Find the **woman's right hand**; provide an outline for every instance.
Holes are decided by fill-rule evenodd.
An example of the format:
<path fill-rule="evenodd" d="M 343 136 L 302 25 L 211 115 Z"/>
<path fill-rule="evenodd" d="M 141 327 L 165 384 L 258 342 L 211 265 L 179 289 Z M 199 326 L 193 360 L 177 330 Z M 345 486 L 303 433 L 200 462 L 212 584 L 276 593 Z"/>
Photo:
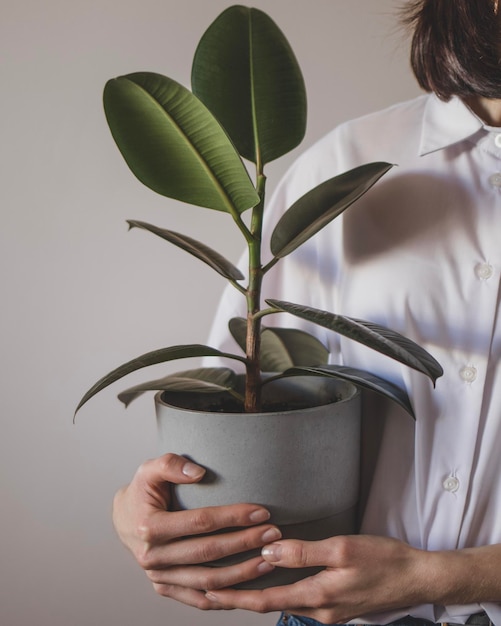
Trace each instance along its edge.
<path fill-rule="evenodd" d="M 206 566 L 207 562 L 261 547 L 280 538 L 280 531 L 274 526 L 266 523 L 269 519 L 269 512 L 261 506 L 252 504 L 239 504 L 180 511 L 170 511 L 170 484 L 182 484 L 198 482 L 203 476 L 206 470 L 178 455 L 167 454 L 142 464 L 130 484 L 118 491 L 114 499 L 113 512 L 113 522 L 120 539 L 132 553 L 151 581 L 156 592 L 200 609 L 217 609 L 221 606 L 205 597 L 205 591 L 232 586 L 243 581 L 250 580 L 270 571 L 274 568 L 260 556 L 235 565 L 220 567 Z M 206 534 L 226 529 L 233 530 L 212 535 Z"/>

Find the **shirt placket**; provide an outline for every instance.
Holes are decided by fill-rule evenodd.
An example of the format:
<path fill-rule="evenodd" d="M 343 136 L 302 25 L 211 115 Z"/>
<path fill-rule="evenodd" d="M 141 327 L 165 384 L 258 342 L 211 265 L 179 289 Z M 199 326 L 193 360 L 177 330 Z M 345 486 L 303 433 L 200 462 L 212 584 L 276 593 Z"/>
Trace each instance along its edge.
<path fill-rule="evenodd" d="M 500 256 L 495 234 L 501 230 L 501 133 L 490 133 L 481 142 L 478 148 L 479 171 L 486 174 L 479 180 L 477 232 L 478 254 L 458 261 L 461 265 L 461 272 L 468 284 L 463 321 L 464 327 L 472 339 L 451 354 L 444 383 L 443 394 L 447 401 L 439 426 L 442 431 L 439 441 L 447 441 L 447 431 L 450 431 L 451 446 L 445 445 L 439 461 L 441 470 L 433 473 L 437 481 L 435 498 L 428 500 L 428 509 L 423 519 L 433 519 L 426 543 L 431 550 L 436 546 L 444 546 L 444 528 L 447 528 L 447 540 L 450 549 L 458 548 L 462 524 L 468 506 L 470 486 L 473 476 L 480 432 L 480 424 L 484 394 L 491 392 L 486 387 L 488 363 L 498 311 Z M 431 508 L 436 508 L 434 516 Z"/>

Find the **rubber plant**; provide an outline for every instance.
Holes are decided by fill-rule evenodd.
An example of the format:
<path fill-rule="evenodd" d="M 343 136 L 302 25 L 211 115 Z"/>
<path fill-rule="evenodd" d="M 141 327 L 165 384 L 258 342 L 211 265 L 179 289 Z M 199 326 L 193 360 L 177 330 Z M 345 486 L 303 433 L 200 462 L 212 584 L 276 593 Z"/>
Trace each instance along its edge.
<path fill-rule="evenodd" d="M 192 65 L 192 92 L 171 78 L 156 73 L 137 72 L 109 80 L 104 89 L 104 110 L 113 138 L 135 177 L 158 194 L 208 209 L 226 213 L 249 250 L 247 276 L 221 254 L 189 236 L 132 219 L 129 227 L 144 229 L 195 256 L 225 278 L 246 300 L 247 318 L 229 320 L 229 328 L 244 354 L 230 354 L 202 344 L 180 345 L 158 349 L 127 362 L 101 378 L 81 399 L 77 410 L 95 394 L 131 372 L 147 366 L 184 358 L 217 356 L 235 360 L 245 366 L 245 393 L 236 391 L 236 374 L 228 368 L 198 368 L 139 385 L 118 395 L 125 405 L 147 389 L 200 393 L 226 392 L 241 402 L 243 412 L 261 412 L 261 386 L 281 376 L 308 375 L 343 378 L 382 394 L 401 404 L 412 416 L 412 407 L 405 391 L 375 374 L 343 366 L 327 365 L 328 353 L 315 337 L 299 330 L 263 326 L 263 318 L 284 311 L 358 341 L 429 376 L 434 382 L 443 370 L 429 353 L 402 335 L 372 323 L 272 298 L 262 304 L 261 288 L 267 272 L 352 205 L 393 166 L 380 162 L 366 164 L 334 177 L 305 194 L 286 211 L 275 226 L 271 236 L 271 261 L 262 263 L 262 233 L 265 204 L 265 166 L 302 143 L 306 125 L 306 90 L 300 68 L 286 37 L 268 15 L 257 9 L 236 5 L 225 10 L 205 32 L 197 48 Z M 255 180 L 251 179 L 243 160 L 255 164 Z M 274 372 L 265 378 L 261 372 Z"/>

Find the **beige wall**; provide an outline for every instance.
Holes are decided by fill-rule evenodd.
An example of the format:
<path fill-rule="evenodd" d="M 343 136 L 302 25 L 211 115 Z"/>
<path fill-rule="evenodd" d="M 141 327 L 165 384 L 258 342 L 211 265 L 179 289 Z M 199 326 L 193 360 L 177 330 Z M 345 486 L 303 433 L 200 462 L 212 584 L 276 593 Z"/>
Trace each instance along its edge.
<path fill-rule="evenodd" d="M 110 504 L 114 491 L 130 478 L 137 464 L 156 453 L 155 428 L 150 398 L 139 401 L 125 412 L 115 398 L 115 389 L 105 392 L 82 411 L 74 427 L 71 414 L 80 395 L 97 377 L 128 358 L 158 346 L 205 340 L 210 320 L 205 311 L 213 309 L 224 283 L 191 259 L 137 231 L 127 234 L 125 219 L 136 217 L 173 228 L 204 240 L 236 259 L 242 246 L 240 240 L 231 241 L 227 217 L 199 209 L 178 207 L 145 189 L 129 174 L 110 138 L 101 109 L 101 90 L 108 77 L 137 70 L 155 70 L 188 82 L 191 56 L 204 27 L 229 3 L 218 0 L 3 0 L 0 24 L 1 91 L 0 112 L 2 301 L 0 311 L 2 379 L 1 405 L 0 622 L 3 626 L 131 626 L 252 625 L 274 623 L 275 616 L 200 613 L 154 595 L 143 575 L 114 536 L 110 522 Z M 309 130 L 305 146 L 340 121 L 415 95 L 418 91 L 408 70 L 406 42 L 395 28 L 393 0 L 254 0 L 254 5 L 267 11 L 288 35 L 303 68 L 309 93 Z M 294 155 L 271 170 L 277 176 Z"/>

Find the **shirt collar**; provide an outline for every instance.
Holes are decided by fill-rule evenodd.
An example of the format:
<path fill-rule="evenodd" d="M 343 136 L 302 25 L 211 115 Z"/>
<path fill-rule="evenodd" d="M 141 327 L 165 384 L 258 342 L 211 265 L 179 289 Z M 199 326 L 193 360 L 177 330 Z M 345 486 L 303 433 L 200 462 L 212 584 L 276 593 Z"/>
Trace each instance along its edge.
<path fill-rule="evenodd" d="M 439 99 L 436 95 L 432 94 L 427 101 L 424 112 L 421 138 L 419 152 L 420 156 L 442 149 L 459 142 L 473 135 L 484 127 L 483 123 L 460 98 L 454 97 L 446 102 Z"/>

